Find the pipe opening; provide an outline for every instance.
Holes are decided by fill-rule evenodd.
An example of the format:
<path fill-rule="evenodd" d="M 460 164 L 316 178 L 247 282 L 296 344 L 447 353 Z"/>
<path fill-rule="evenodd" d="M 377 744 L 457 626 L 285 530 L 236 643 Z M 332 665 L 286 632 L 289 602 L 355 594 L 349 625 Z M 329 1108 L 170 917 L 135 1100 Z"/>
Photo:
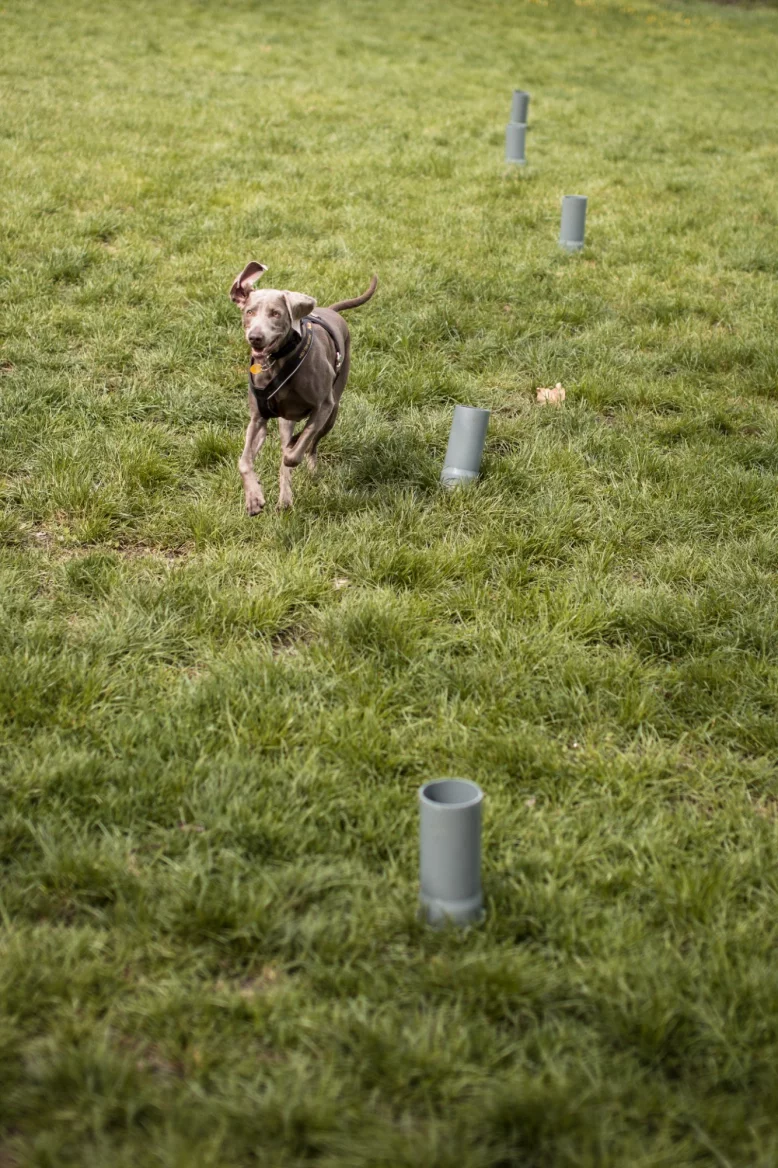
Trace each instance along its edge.
<path fill-rule="evenodd" d="M 422 798 L 433 804 L 459 807 L 479 802 L 482 797 L 482 791 L 476 784 L 468 780 L 454 779 L 444 779 L 427 783 L 421 789 Z"/>

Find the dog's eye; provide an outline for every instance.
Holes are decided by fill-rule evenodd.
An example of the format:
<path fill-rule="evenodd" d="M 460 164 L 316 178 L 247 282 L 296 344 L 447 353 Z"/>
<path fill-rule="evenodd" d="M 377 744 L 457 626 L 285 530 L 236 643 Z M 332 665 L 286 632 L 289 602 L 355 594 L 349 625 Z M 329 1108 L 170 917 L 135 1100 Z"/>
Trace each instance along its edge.
<path fill-rule="evenodd" d="M 275 309 L 270 309 L 268 315 L 270 316 L 274 318 L 275 318 L 279 317 L 280 313 L 279 311 Z"/>

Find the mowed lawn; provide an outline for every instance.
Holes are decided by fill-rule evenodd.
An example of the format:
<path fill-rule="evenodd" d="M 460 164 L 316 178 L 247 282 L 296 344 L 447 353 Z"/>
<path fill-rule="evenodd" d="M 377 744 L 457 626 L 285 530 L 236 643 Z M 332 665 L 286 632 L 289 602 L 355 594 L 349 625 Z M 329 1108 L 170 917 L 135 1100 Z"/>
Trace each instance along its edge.
<path fill-rule="evenodd" d="M 778 1165 L 778 287 L 778 10 L 636 0 L 272 3 L 7 1 L 0 15 L 0 333 L 0 1165 L 4 1168 L 293 1168 L 622 1168 Z M 278 447 L 274 431 L 259 461 L 269 504 L 261 519 L 246 518 L 236 466 L 246 419 L 246 352 L 228 286 L 251 257 L 269 266 L 265 285 L 308 292 L 325 305 L 381 280 L 375 300 L 350 315 L 355 363 L 338 424 L 322 446 L 319 478 L 295 472 L 296 510 L 276 514 Z M 426 777 L 466 775 L 484 786 L 484 926 L 431 932 L 417 921 L 417 788 Z M 481 484 L 448 496 L 437 484 L 454 402 L 493 409 Z M 531 91 L 527 171 L 505 169 L 502 144 L 514 86 Z M 576 257 L 556 247 L 562 194 L 589 195 L 588 247 Z M 534 389 L 563 382 L 564 407 L 536 406 Z"/>

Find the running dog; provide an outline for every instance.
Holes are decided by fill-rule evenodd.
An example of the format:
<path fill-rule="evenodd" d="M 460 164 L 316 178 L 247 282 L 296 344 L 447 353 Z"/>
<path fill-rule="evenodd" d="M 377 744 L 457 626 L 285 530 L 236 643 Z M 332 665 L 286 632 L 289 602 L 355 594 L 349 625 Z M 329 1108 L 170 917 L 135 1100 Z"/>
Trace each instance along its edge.
<path fill-rule="evenodd" d="M 249 373 L 249 420 L 244 447 L 238 465 L 244 488 L 246 509 L 249 516 L 259 515 L 266 504 L 263 491 L 253 465 L 265 441 L 268 419 L 277 417 L 282 449 L 278 508 L 292 507 L 291 472 L 305 458 L 311 471 L 316 468 L 318 442 L 333 428 L 350 370 L 350 333 L 341 312 L 365 304 L 376 291 L 377 279 L 374 275 L 367 291 L 361 296 L 336 303 L 313 314 L 317 300 L 302 293 L 253 287 L 268 268 L 252 260 L 235 279 L 229 296 L 241 309 L 244 333 L 252 352 Z M 305 426 L 295 435 L 294 425 L 305 418 Z"/>

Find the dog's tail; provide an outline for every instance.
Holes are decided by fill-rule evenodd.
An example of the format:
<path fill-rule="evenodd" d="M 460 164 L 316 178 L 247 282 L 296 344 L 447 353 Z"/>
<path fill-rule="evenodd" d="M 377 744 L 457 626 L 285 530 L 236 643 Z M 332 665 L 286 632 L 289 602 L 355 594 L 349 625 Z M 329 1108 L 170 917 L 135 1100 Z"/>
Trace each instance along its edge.
<path fill-rule="evenodd" d="M 338 302 L 329 306 L 330 309 L 337 312 L 358 307 L 367 302 L 374 295 L 378 283 L 377 276 L 373 275 L 370 285 L 367 291 L 359 297 Z"/>

